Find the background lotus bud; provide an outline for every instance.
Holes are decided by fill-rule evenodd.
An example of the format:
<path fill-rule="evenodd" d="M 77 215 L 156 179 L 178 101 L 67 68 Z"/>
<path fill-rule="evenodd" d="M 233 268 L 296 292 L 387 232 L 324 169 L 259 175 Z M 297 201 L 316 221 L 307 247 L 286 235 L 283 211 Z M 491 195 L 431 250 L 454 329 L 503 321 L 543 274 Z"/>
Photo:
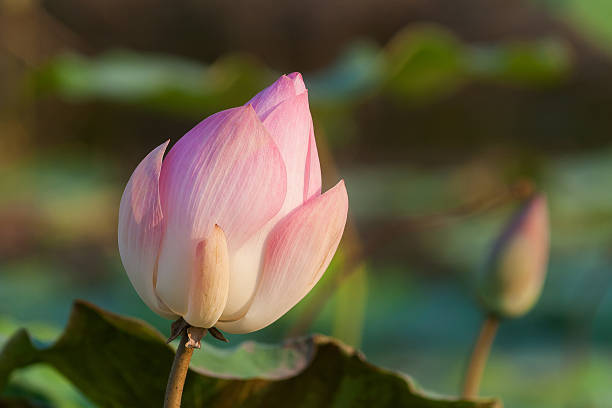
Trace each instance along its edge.
<path fill-rule="evenodd" d="M 305 85 L 299 72 L 282 77 L 243 106 L 219 112 L 202 121 L 178 141 L 163 159 L 168 141 L 153 150 L 138 166 L 128 182 L 121 201 L 118 234 L 121 259 L 131 282 L 144 302 L 159 315 L 175 319 L 181 316 L 192 326 L 220 328 L 231 333 L 243 333 L 258 330 L 277 320 L 307 294 L 322 276 L 335 252 L 344 229 L 348 207 L 348 199 L 343 181 L 322 195 L 320 167 Z"/>
<path fill-rule="evenodd" d="M 528 312 L 538 299 L 546 276 L 549 251 L 549 231 L 547 201 L 544 195 L 536 194 L 526 201 L 517 212 L 506 227 L 494 246 L 489 262 L 482 278 L 480 289 L 480 296 L 491 313 L 505 317 L 518 317 Z"/>

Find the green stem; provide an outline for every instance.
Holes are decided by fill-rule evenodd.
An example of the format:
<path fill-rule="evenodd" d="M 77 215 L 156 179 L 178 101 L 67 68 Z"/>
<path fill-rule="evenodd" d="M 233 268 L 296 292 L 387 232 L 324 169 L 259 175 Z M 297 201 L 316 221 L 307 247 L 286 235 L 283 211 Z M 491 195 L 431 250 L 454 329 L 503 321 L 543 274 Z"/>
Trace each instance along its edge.
<path fill-rule="evenodd" d="M 191 358 L 194 349 L 186 347 L 186 344 L 188 340 L 187 330 L 185 328 L 182 332 L 180 343 L 177 349 L 175 357 L 172 366 L 167 385 L 164 403 L 164 408 L 180 408 L 183 389 Z"/>
<path fill-rule="evenodd" d="M 478 392 L 482 376 L 490 351 L 496 333 L 500 322 L 499 318 L 493 315 L 489 315 L 483 322 L 479 335 L 476 341 L 464 379 L 463 391 L 462 396 L 465 398 L 474 398 L 478 396 Z"/>

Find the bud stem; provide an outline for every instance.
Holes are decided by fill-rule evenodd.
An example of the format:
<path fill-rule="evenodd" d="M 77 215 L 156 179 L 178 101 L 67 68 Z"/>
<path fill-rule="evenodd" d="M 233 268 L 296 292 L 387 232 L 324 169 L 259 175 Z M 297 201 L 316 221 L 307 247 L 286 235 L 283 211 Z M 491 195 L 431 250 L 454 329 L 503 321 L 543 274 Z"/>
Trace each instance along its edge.
<path fill-rule="evenodd" d="M 176 351 L 175 357 L 172 366 L 167 385 L 164 403 L 164 408 L 180 408 L 183 389 L 190 362 L 194 349 L 192 348 L 186 347 L 189 337 L 185 328 L 182 331 L 180 343 Z"/>
<path fill-rule="evenodd" d="M 478 396 L 478 392 L 482 376 L 490 351 L 496 333 L 499 326 L 500 321 L 498 317 L 494 315 L 488 315 L 483 323 L 478 337 L 475 343 L 468 367 L 465 374 L 464 379 L 463 391 L 462 396 L 465 398 L 474 398 Z"/>

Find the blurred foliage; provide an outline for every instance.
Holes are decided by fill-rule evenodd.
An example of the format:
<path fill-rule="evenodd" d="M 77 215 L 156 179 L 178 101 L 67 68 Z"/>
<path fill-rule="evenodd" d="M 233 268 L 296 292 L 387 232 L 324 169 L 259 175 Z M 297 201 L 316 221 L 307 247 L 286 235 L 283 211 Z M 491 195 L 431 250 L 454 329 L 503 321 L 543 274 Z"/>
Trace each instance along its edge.
<path fill-rule="evenodd" d="M 480 46 L 470 46 L 459 41 L 454 35 L 438 26 L 410 27 L 397 34 L 386 49 L 381 50 L 372 42 L 358 41 L 350 47 L 328 68 L 307 80 L 313 105 L 328 106 L 351 105 L 373 92 L 387 89 L 401 97 L 414 101 L 431 101 L 453 92 L 468 80 L 497 81 L 519 85 L 543 85 L 554 83 L 563 78 L 571 67 L 571 57 L 568 49 L 561 40 L 552 38 L 534 42 L 513 42 Z M 275 75 L 252 59 L 238 55 L 223 58 L 208 67 L 196 62 L 167 56 L 146 56 L 125 51 L 117 51 L 91 58 L 70 54 L 57 57 L 40 69 L 32 79 L 36 91 L 53 93 L 74 101 L 96 99 L 149 106 L 167 111 L 201 116 L 221 108 L 241 104 L 272 81 Z"/>
<path fill-rule="evenodd" d="M 196 62 L 165 55 L 147 55 L 126 51 L 114 51 L 93 59 L 73 54 L 68 54 L 57 58 L 35 76 L 35 87 L 38 92 L 45 93 L 50 92 L 57 93 L 68 100 L 76 102 L 92 99 L 99 99 L 128 104 L 140 104 L 168 112 L 173 112 L 200 116 L 204 112 L 216 111 L 221 107 L 233 107 L 237 99 L 245 101 L 260 90 L 274 78 L 271 72 L 249 57 L 241 55 L 224 57 L 211 66 L 204 66 Z"/>
<path fill-rule="evenodd" d="M 477 78 L 488 78 L 512 85 L 550 86 L 555 85 L 567 77 L 572 64 L 569 47 L 561 41 L 549 37 L 532 43 L 526 42 L 512 42 L 503 47 L 493 47 L 489 46 L 473 47 L 468 54 L 467 71 Z"/>
<path fill-rule="evenodd" d="M 461 42 L 450 32 L 435 26 L 426 26 L 418 28 L 410 27 L 398 33 L 388 46 L 388 62 L 389 70 L 387 86 L 390 90 L 407 99 L 431 101 L 457 91 L 458 87 L 470 81 L 494 81 L 508 85 L 537 86 L 554 84 L 566 77 L 572 65 L 569 48 L 560 40 L 552 38 L 529 42 L 514 42 L 486 45 L 468 45 Z"/>
<path fill-rule="evenodd" d="M 583 32 L 597 44 L 607 51 L 612 51 L 612 26 L 610 23 L 610 17 L 612 14 L 612 2 L 605 0 L 572 0 L 552 1 L 541 2 L 545 5 L 559 12 L 560 14 L 573 23 Z"/>
<path fill-rule="evenodd" d="M 349 271 L 343 271 L 345 276 L 340 278 L 335 296 L 336 301 L 335 308 L 335 314 L 333 321 L 332 336 L 347 344 L 357 347 L 361 345 L 364 328 L 368 286 L 367 268 L 363 262 L 355 270 Z"/>
<path fill-rule="evenodd" d="M 205 345 L 191 365 L 183 394 L 184 406 L 283 407 L 288 405 L 298 407 L 361 406 L 375 404 L 381 407 L 436 407 L 491 408 L 500 406 L 496 400 L 473 402 L 427 397 L 403 376 L 382 370 L 365 362 L 358 352 L 331 339 L 319 336 L 294 341 L 276 349 L 249 343 L 232 352 L 217 351 L 212 345 Z M 60 338 L 52 346 L 33 341 L 27 331 L 19 330 L 7 341 L 0 355 L 0 385 L 3 389 L 12 370 L 42 362 L 58 370 L 95 403 L 105 407 L 156 406 L 163 398 L 167 376 L 172 362 L 173 352 L 161 335 L 145 323 L 115 315 L 83 302 L 76 302 L 68 326 Z"/>
<path fill-rule="evenodd" d="M 467 62 L 464 46 L 450 33 L 436 27 L 425 27 L 421 29 L 410 28 L 398 33 L 389 46 L 389 74 L 387 86 L 401 96 L 419 100 L 424 99 L 428 100 L 435 99 L 456 91 L 457 87 L 465 80 L 465 72 L 464 57 Z"/>
<path fill-rule="evenodd" d="M 344 105 L 353 105 L 359 101 L 361 97 L 375 91 L 386 74 L 386 62 L 384 56 L 381 52 L 380 47 L 373 42 L 360 39 L 348 47 L 336 60 L 332 65 L 306 78 L 308 84 L 309 94 L 317 105 L 322 105 L 332 109 Z"/>

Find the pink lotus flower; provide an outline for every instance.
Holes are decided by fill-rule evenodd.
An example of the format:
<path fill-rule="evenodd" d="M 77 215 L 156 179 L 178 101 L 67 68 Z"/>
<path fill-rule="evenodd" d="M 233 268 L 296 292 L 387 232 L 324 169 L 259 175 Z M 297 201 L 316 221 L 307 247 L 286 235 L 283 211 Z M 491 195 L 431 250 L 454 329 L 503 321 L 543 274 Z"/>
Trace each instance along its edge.
<path fill-rule="evenodd" d="M 261 329 L 281 317 L 309 292 L 322 276 L 335 252 L 344 230 L 348 207 L 347 193 L 343 181 L 321 195 L 321 173 L 306 89 L 300 73 L 281 77 L 243 106 L 219 112 L 202 121 L 178 141 L 162 161 L 169 140 L 149 153 L 134 171 L 123 194 L 120 206 L 118 239 L 121 258 L 131 282 L 142 299 L 156 313 L 171 319 L 181 316 L 192 326 L 208 328 L 214 326 L 232 333 L 244 333 Z"/>
<path fill-rule="evenodd" d="M 495 244 L 488 266 L 481 282 L 480 295 L 490 312 L 500 316 L 511 317 L 518 317 L 528 312 L 538 299 L 545 280 L 549 253 L 549 236 L 548 209 L 545 196 L 541 194 L 536 194 L 525 202 L 510 221 Z"/>

